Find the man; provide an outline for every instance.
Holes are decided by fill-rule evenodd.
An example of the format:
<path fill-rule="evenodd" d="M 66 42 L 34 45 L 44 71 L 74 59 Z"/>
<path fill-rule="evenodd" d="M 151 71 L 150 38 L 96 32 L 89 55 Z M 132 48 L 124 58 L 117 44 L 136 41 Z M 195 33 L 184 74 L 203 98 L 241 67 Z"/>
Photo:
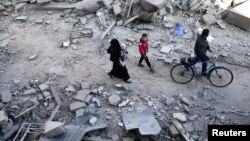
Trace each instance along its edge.
<path fill-rule="evenodd" d="M 196 56 L 198 60 L 202 62 L 202 75 L 205 76 L 206 76 L 207 63 L 209 60 L 209 58 L 206 54 L 207 51 L 212 52 L 212 51 L 209 46 L 207 39 L 207 38 L 209 34 L 209 30 L 207 29 L 205 29 L 201 32 L 203 33 L 199 36 L 198 37 L 195 44 L 194 51 Z"/>

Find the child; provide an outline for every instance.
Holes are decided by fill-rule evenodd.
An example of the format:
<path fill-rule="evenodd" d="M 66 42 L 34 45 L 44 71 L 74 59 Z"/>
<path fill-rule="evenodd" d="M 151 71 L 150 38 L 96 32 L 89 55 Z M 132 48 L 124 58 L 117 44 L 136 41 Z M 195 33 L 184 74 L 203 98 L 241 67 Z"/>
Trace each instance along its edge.
<path fill-rule="evenodd" d="M 125 44 L 121 44 L 121 55 L 120 64 L 121 62 L 122 66 L 125 66 L 125 62 L 127 58 L 127 55 L 125 54 L 129 54 L 128 53 L 126 49 L 126 45 Z"/>
<path fill-rule="evenodd" d="M 143 34 L 140 40 L 139 47 L 139 51 L 141 55 L 141 58 L 140 58 L 138 66 L 144 67 L 144 65 L 140 63 L 142 63 L 143 62 L 144 58 L 147 64 L 150 69 L 151 72 L 154 72 L 153 68 L 152 68 L 147 55 L 148 49 L 148 39 L 147 34 Z"/>

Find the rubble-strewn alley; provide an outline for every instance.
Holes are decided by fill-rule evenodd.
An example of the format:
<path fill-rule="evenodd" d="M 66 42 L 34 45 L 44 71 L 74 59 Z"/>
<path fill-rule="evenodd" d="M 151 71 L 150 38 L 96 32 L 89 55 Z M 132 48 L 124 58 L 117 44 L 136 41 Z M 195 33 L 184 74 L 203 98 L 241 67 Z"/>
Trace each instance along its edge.
<path fill-rule="evenodd" d="M 250 76 L 250 29 L 249 0 L 111 0 L 0 0 L 0 7 L 0 140 L 9 141 L 138 141 L 207 141 L 207 125 L 250 124 Z M 230 69 L 234 75 L 233 83 L 223 88 L 213 87 L 205 77 L 195 79 L 185 85 L 174 83 L 170 76 L 170 70 L 173 65 L 179 62 L 180 58 L 193 55 L 195 40 L 204 28 L 211 30 L 208 41 L 213 51 L 210 55 L 218 56 L 217 63 Z M 107 50 L 113 37 L 117 39 L 126 46 L 128 52 L 126 64 L 133 83 L 129 84 L 115 78 L 111 79 L 107 74 L 112 67 Z M 148 33 L 150 47 L 148 55 L 155 71 L 151 73 L 147 67 L 138 67 L 139 56 L 138 45 L 142 33 Z M 201 68 L 199 63 L 196 68 Z"/>

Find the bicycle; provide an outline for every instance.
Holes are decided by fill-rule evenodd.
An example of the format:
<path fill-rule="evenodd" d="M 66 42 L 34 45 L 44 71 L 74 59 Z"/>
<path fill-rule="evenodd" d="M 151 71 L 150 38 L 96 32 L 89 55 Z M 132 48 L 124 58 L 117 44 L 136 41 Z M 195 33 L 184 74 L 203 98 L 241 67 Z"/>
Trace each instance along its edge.
<path fill-rule="evenodd" d="M 176 82 L 182 84 L 186 84 L 190 82 L 194 77 L 198 77 L 200 76 L 202 77 L 201 73 L 198 73 L 195 65 L 199 62 L 203 63 L 201 61 L 197 61 L 197 59 L 195 58 L 190 57 L 187 62 L 187 58 L 182 58 L 180 63 L 177 64 L 172 67 L 170 73 L 172 79 Z M 219 87 L 223 87 L 227 86 L 232 83 L 234 77 L 232 72 L 227 68 L 223 66 L 218 66 L 215 64 L 216 60 L 216 57 L 212 57 L 211 59 L 212 60 L 208 62 L 213 64 L 209 66 L 206 71 L 206 77 L 213 86 Z"/>

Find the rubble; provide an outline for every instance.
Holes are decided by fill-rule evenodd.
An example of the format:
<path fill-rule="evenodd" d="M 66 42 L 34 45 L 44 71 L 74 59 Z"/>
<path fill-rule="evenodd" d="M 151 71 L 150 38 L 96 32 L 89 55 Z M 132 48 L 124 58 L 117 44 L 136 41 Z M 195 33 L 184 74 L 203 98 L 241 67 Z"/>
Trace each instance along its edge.
<path fill-rule="evenodd" d="M 85 101 L 86 97 L 90 94 L 90 90 L 84 89 L 83 90 L 76 92 L 78 93 L 74 98 L 77 100 L 81 101 Z"/>
<path fill-rule="evenodd" d="M 12 94 L 9 92 L 11 91 L 5 90 L 1 92 L 1 96 L 2 102 L 7 103 L 7 102 L 11 102 L 12 100 Z"/>
<path fill-rule="evenodd" d="M 118 103 L 119 103 L 121 99 L 118 95 L 114 94 L 112 95 L 108 98 L 110 104 L 114 106 L 118 105 Z"/>
<path fill-rule="evenodd" d="M 92 102 L 94 102 L 99 106 L 97 107 L 101 107 L 101 105 L 99 99 L 98 99 L 94 97 L 92 98 Z"/>
<path fill-rule="evenodd" d="M 41 84 L 40 83 L 39 88 L 42 92 L 48 90 L 49 88 L 50 87 L 46 84 Z"/>
<path fill-rule="evenodd" d="M 184 103 L 185 105 L 189 106 L 190 104 L 190 102 L 188 98 L 183 96 L 181 96 L 180 99 L 180 101 Z"/>
<path fill-rule="evenodd" d="M 77 3 L 76 3 L 75 7 L 77 10 L 81 10 L 85 11 L 89 13 L 92 13 L 98 11 L 101 6 L 98 1 L 100 0 L 83 0 L 85 1 L 81 1 Z"/>
<path fill-rule="evenodd" d="M 147 110 L 143 109 L 145 110 L 139 111 L 141 112 L 131 113 L 123 112 L 122 114 L 122 118 L 124 125 L 127 131 L 128 130 L 135 129 L 139 129 L 140 134 L 143 135 L 156 135 L 160 133 L 161 129 L 161 128 L 158 122 L 155 118 L 151 111 Z M 145 120 L 140 120 L 143 119 Z"/>
<path fill-rule="evenodd" d="M 172 45 L 167 45 L 169 46 L 163 46 L 160 51 L 162 53 L 169 54 L 170 53 L 172 49 Z"/>
<path fill-rule="evenodd" d="M 97 120 L 97 118 L 95 117 L 93 117 L 89 119 L 89 123 L 93 126 L 96 124 Z"/>
<path fill-rule="evenodd" d="M 184 122 L 188 121 L 187 120 L 186 115 L 183 113 L 173 113 L 173 116 L 174 118 Z"/>
<path fill-rule="evenodd" d="M 250 31 L 250 22 L 249 9 L 248 9 L 250 5 L 250 1 L 246 1 L 246 2 L 230 10 L 229 11 L 227 16 L 226 19 L 227 22 L 235 25 L 239 27 L 248 31 Z"/>
<path fill-rule="evenodd" d="M 205 24 L 208 25 L 216 23 L 216 19 L 214 15 L 210 14 L 206 14 L 202 16 L 202 19 Z"/>
<path fill-rule="evenodd" d="M 53 121 L 48 121 L 45 123 L 44 130 L 44 134 L 48 137 L 50 138 L 53 137 L 63 134 L 67 131 L 66 130 L 64 126 L 64 123 Z"/>
<path fill-rule="evenodd" d="M 85 109 L 83 108 L 82 108 L 75 110 L 75 113 L 76 117 L 81 116 L 85 113 Z"/>
<path fill-rule="evenodd" d="M 1 110 L 0 113 L 0 126 L 2 129 L 7 128 L 8 124 L 8 118 L 3 110 Z"/>
<path fill-rule="evenodd" d="M 184 123 L 183 125 L 184 129 L 188 132 L 193 132 L 194 130 L 193 125 L 192 127 L 192 123 Z"/>
<path fill-rule="evenodd" d="M 37 0 L 37 4 L 38 2 L 39 4 L 51 2 L 51 0 Z"/>
<path fill-rule="evenodd" d="M 164 0 L 141 0 L 140 4 L 144 10 L 150 13 L 154 13 L 154 12 L 158 11 L 158 9 L 162 8 L 166 3 L 166 1 Z"/>
<path fill-rule="evenodd" d="M 171 136 L 174 137 L 180 134 L 179 132 L 174 125 L 172 125 L 168 127 L 168 131 L 169 131 Z"/>
<path fill-rule="evenodd" d="M 37 90 L 33 88 L 32 88 L 28 90 L 26 90 L 24 91 L 24 95 L 29 95 L 38 93 L 37 92 Z"/>
<path fill-rule="evenodd" d="M 119 4 L 115 4 L 113 7 L 113 9 L 115 16 L 120 17 L 122 16 L 122 10 Z"/>
<path fill-rule="evenodd" d="M 81 108 L 86 107 L 86 104 L 83 102 L 76 101 L 78 102 L 74 102 L 70 104 L 70 110 L 73 111 L 74 111 Z"/>

